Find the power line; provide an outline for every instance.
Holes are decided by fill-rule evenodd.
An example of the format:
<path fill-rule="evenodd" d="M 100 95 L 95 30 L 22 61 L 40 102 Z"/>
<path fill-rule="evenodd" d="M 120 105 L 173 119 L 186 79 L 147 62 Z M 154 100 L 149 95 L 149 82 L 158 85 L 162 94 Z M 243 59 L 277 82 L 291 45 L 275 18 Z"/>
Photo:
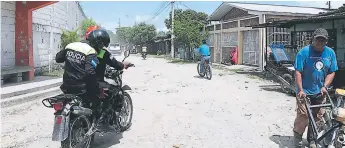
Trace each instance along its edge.
<path fill-rule="evenodd" d="M 144 23 L 148 23 L 146 22 L 153 20 L 155 18 L 163 11 L 171 4 L 169 3 L 167 3 L 166 6 L 159 10 L 155 15 L 155 16 L 152 17 L 152 18 L 145 21 L 144 22 Z"/>
<path fill-rule="evenodd" d="M 205 25 L 205 22 L 200 21 L 196 20 L 190 20 L 196 22 L 200 24 Z M 188 9 L 192 10 L 194 10 L 190 8 L 186 5 L 180 1 L 179 2 L 180 4 L 184 6 Z"/>
<path fill-rule="evenodd" d="M 179 2 L 180 4 L 184 6 L 188 9 L 191 9 L 189 7 L 180 1 Z"/>
<path fill-rule="evenodd" d="M 176 8 L 174 9 L 179 9 L 178 4 L 177 2 L 176 4 Z"/>

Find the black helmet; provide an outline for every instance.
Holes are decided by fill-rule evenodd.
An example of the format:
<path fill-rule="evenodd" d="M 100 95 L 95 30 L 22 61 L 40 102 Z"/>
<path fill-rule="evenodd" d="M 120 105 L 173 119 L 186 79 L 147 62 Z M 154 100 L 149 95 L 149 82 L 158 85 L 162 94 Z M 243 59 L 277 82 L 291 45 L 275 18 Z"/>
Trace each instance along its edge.
<path fill-rule="evenodd" d="M 98 29 L 93 31 L 88 34 L 88 39 L 90 46 L 94 48 L 97 52 L 101 50 L 104 47 L 108 47 L 110 42 L 110 38 L 108 33 L 104 30 Z"/>

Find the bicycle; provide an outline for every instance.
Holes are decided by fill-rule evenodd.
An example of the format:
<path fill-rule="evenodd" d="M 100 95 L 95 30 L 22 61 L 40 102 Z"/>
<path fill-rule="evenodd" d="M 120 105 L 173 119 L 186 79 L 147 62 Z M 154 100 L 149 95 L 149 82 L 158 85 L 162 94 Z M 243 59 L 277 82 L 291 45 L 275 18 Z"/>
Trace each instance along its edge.
<path fill-rule="evenodd" d="M 204 70 L 202 74 L 200 71 L 201 66 L 200 68 L 201 63 L 199 62 L 198 61 L 197 69 L 199 76 L 204 77 L 206 74 L 206 78 L 209 80 L 211 80 L 212 76 L 212 72 L 211 67 L 209 61 L 209 59 L 207 59 L 206 61 L 205 59 L 204 66 Z"/>

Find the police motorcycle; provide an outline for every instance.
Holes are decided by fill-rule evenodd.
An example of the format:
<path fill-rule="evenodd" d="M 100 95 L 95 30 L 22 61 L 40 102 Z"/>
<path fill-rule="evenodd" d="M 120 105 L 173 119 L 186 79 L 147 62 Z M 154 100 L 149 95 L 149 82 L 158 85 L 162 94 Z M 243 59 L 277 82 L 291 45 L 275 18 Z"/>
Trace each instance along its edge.
<path fill-rule="evenodd" d="M 92 103 L 87 102 L 83 102 L 83 99 L 77 95 L 73 94 L 62 94 L 49 98 L 43 99 L 42 104 L 46 107 L 55 109 L 55 117 L 52 138 L 52 140 L 61 142 L 61 148 L 90 148 L 94 140 L 95 133 L 99 132 L 102 134 L 107 131 L 99 131 L 96 127 L 100 120 L 93 116 L 93 112 L 91 109 Z M 130 95 L 126 91 L 132 89 L 127 85 L 122 85 L 122 78 L 123 70 L 118 71 L 107 66 L 105 77 L 114 81 L 116 83 L 108 90 L 104 90 L 106 94 L 112 94 L 112 96 L 107 96 L 106 103 L 102 101 L 102 103 L 97 108 L 101 113 L 106 115 L 105 118 L 106 123 L 115 128 L 117 133 L 125 131 L 130 128 L 132 124 L 133 106 Z M 129 49 L 124 52 L 125 57 L 123 61 L 130 55 Z M 135 66 L 132 63 L 129 67 Z M 107 104 L 107 108 L 102 107 Z M 111 91 L 113 93 L 107 93 Z"/>

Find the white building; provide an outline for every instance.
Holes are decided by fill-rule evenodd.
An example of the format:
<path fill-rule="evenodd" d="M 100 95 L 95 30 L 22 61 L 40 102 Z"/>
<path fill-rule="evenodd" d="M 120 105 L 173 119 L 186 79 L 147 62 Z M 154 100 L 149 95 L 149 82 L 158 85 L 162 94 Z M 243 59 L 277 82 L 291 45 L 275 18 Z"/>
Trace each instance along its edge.
<path fill-rule="evenodd" d="M 211 59 L 215 62 L 219 63 L 223 60 L 229 57 L 230 51 L 233 50 L 238 49 L 238 63 L 242 64 L 259 66 L 262 71 L 263 67 L 263 50 L 267 45 L 265 40 L 266 36 L 271 36 L 272 28 L 268 29 L 266 35 L 266 30 L 262 28 L 253 28 L 248 26 L 250 26 L 276 20 L 285 20 L 305 17 L 306 16 L 312 16 L 322 12 L 326 12 L 327 10 L 320 8 L 293 6 L 258 4 L 254 4 L 234 2 L 224 2 L 209 16 L 209 21 L 215 21 L 220 22 L 208 25 L 207 28 L 210 32 L 209 42 L 212 52 Z M 286 32 L 286 30 L 281 30 L 281 32 Z"/>
<path fill-rule="evenodd" d="M 49 69 L 50 65 L 54 65 L 55 61 L 55 54 L 61 49 L 60 44 L 62 30 L 73 30 L 79 27 L 81 23 L 86 17 L 78 1 L 61 1 L 33 11 L 32 14 L 32 30 L 33 32 L 32 36 L 33 40 L 32 41 L 34 58 L 34 62 L 35 74 Z M 15 67 L 15 17 L 16 1 L 2 1 L 1 6 L 1 68 Z"/>

